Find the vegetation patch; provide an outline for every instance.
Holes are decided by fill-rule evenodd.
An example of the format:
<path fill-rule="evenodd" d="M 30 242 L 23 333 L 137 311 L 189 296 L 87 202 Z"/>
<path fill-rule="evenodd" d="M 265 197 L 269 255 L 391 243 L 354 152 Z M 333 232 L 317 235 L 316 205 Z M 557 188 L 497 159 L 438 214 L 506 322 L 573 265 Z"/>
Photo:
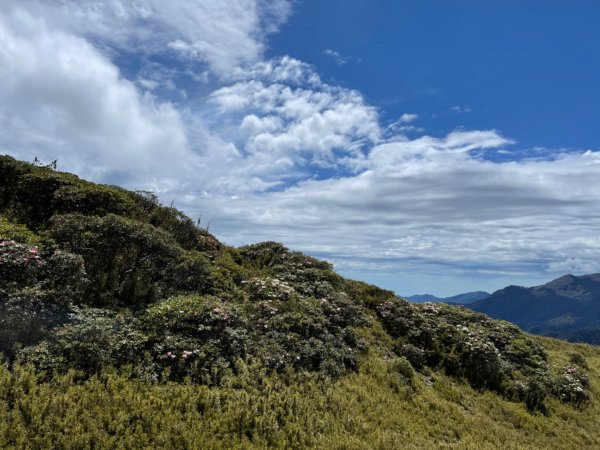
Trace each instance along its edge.
<path fill-rule="evenodd" d="M 543 421 L 558 414 L 570 420 L 598 409 L 595 396 L 600 354 L 594 350 L 580 350 L 531 337 L 512 325 L 459 307 L 440 304 L 410 304 L 386 290 L 338 276 L 329 264 L 270 241 L 233 249 L 219 243 L 208 231 L 175 209 L 161 206 L 154 195 L 89 183 L 72 176 L 0 156 L 0 342 L 6 366 L 0 368 L 0 447 L 71 448 L 114 448 L 117 436 L 134 447 L 195 448 L 193 442 L 206 442 L 208 447 L 273 447 L 372 448 L 393 448 L 405 443 L 423 448 L 423 422 L 450 416 L 469 421 L 473 414 L 485 421 L 499 414 L 507 427 L 546 429 Z M 449 428 L 432 431 L 445 445 L 467 448 L 479 436 L 453 420 Z M 571 441 L 586 445 L 597 441 L 597 431 L 586 437 L 574 436 Z M 522 438 L 519 442 L 530 446 L 534 441 Z M 487 413 L 475 412 L 485 406 Z"/>

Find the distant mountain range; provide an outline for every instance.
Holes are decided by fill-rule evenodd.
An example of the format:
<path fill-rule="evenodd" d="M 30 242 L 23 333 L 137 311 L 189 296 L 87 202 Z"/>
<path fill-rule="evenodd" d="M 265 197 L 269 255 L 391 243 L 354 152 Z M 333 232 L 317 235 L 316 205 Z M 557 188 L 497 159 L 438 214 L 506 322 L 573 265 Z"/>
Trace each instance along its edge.
<path fill-rule="evenodd" d="M 491 294 L 487 292 L 479 291 L 474 292 L 470 292 L 456 295 L 451 297 L 441 298 L 428 294 L 414 295 L 404 298 L 413 302 L 421 303 L 424 302 L 440 302 L 465 305 L 480 300 L 484 299 L 490 296 Z"/>
<path fill-rule="evenodd" d="M 568 274 L 543 285 L 529 288 L 517 286 L 510 286 L 495 292 L 486 298 L 471 303 L 467 306 L 476 311 L 484 313 L 494 318 L 507 320 L 516 324 L 526 331 L 537 334 L 555 337 L 575 342 L 585 342 L 593 344 L 600 344 L 600 274 L 593 274 L 581 276 L 575 276 Z"/>

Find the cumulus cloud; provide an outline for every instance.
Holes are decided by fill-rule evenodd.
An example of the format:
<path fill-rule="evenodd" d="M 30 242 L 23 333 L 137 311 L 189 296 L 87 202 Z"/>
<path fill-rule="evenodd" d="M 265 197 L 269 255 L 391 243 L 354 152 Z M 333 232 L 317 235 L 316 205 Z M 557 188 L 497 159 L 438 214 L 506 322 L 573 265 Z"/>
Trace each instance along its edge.
<path fill-rule="evenodd" d="M 210 96 L 209 101 L 217 107 L 219 113 L 230 120 L 233 126 L 247 132 L 240 143 L 241 148 L 253 157 L 288 158 L 295 165 L 315 164 L 321 166 L 329 166 L 339 164 L 351 165 L 356 157 L 360 158 L 360 151 L 366 142 L 376 143 L 379 139 L 380 131 L 376 109 L 368 105 L 358 92 L 322 83 L 309 66 L 288 57 L 277 61 L 271 61 L 268 65 L 260 64 L 258 68 L 249 68 L 245 79 L 216 90 Z"/>
<path fill-rule="evenodd" d="M 178 113 L 171 104 L 158 102 L 153 97 L 140 95 L 133 84 L 121 77 L 117 68 L 85 40 L 62 32 L 49 30 L 45 22 L 23 11 L 16 11 L 11 16 L 0 17 L 0 119 L 3 131 L 0 146 L 30 160 L 33 153 L 46 155 L 67 164 L 62 166 L 90 176 L 98 177 L 102 174 L 137 170 L 141 173 L 167 178 L 176 176 L 176 170 L 170 173 L 160 166 L 167 153 L 177 161 L 188 158 L 185 130 Z"/>

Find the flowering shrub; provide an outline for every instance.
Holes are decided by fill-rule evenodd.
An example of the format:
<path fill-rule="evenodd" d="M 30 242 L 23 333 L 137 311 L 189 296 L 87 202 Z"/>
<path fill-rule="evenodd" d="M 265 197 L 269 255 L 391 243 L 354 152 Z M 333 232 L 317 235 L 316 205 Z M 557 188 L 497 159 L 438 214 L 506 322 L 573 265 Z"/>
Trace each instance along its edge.
<path fill-rule="evenodd" d="M 563 402 L 570 403 L 580 406 L 591 399 L 589 379 L 581 367 L 573 364 L 569 364 L 561 369 L 559 374 L 552 379 L 552 393 Z"/>
<path fill-rule="evenodd" d="M 442 367 L 448 373 L 465 377 L 474 387 L 493 389 L 509 397 L 516 396 L 523 399 L 528 395 L 532 398 L 531 403 L 541 407 L 545 392 L 545 384 L 538 385 L 537 381 L 527 384 L 516 385 L 512 380 L 517 373 L 532 380 L 539 380 L 550 377 L 546 354 L 540 345 L 525 335 L 516 327 L 506 322 L 492 320 L 488 317 L 462 308 L 436 303 L 412 304 L 400 299 L 381 303 L 377 309 L 378 315 L 390 335 L 398 340 L 395 346 L 397 354 L 406 357 L 417 369 L 424 365 L 435 368 Z M 541 385 L 544 390 L 543 394 L 536 391 Z"/>
<path fill-rule="evenodd" d="M 0 241 L 0 288 L 8 294 L 21 296 L 26 295 L 26 289 L 36 289 L 39 296 L 49 302 L 62 303 L 76 302 L 82 294 L 86 281 L 83 259 L 79 256 L 59 250 L 43 254 L 39 248 L 16 242 L 12 241 Z"/>
<path fill-rule="evenodd" d="M 358 365 L 358 360 L 367 344 L 356 335 L 355 328 L 363 326 L 367 323 L 362 312 L 351 308 L 342 298 L 318 299 L 297 296 L 289 300 L 264 300 L 248 304 L 247 309 L 251 330 L 252 345 L 250 350 L 262 360 L 267 367 L 278 370 L 288 366 L 308 370 L 325 372 L 333 376 L 337 376 L 349 369 L 355 369 Z"/>
<path fill-rule="evenodd" d="M 14 358 L 16 345 L 32 345 L 45 338 L 51 329 L 68 321 L 71 313 L 70 303 L 77 300 L 82 291 L 86 281 L 81 258 L 63 251 L 44 252 L 37 247 L 19 243 L 13 240 L 1 240 L 0 245 L 0 351 L 10 358 Z"/>
<path fill-rule="evenodd" d="M 342 287 L 343 279 L 332 271 L 329 263 L 309 257 L 299 252 L 292 252 L 282 245 L 274 242 L 266 242 L 239 248 L 244 262 L 245 263 L 264 270 L 268 270 L 272 276 L 292 287 L 301 295 L 319 298 L 331 296 Z"/>
<path fill-rule="evenodd" d="M 39 368 L 48 372 L 57 371 L 63 372 L 74 367 L 88 376 L 106 369 L 130 364 L 135 365 L 144 362 L 144 352 L 148 347 L 148 340 L 142 332 L 137 320 L 129 314 L 121 315 L 103 310 L 89 309 L 75 312 L 69 324 L 54 329 L 43 342 L 33 347 L 26 348 L 20 352 L 19 359 L 23 362 L 29 362 L 34 364 Z"/>
<path fill-rule="evenodd" d="M 246 357 L 250 344 L 248 340 L 248 325 L 238 305 L 223 303 L 216 298 L 207 296 L 192 295 L 173 298 L 154 305 L 147 310 L 144 317 L 144 328 L 151 338 L 152 344 L 152 353 L 159 365 L 170 370 L 170 374 L 173 379 L 181 379 L 188 377 L 195 381 L 212 384 L 217 382 L 234 368 L 236 361 Z"/>
<path fill-rule="evenodd" d="M 19 243 L 13 240 L 0 240 L 0 288 L 5 289 L 9 289 L 32 284 L 39 280 L 42 276 L 45 263 L 41 256 L 38 248 Z"/>
<path fill-rule="evenodd" d="M 285 282 L 276 278 L 261 278 L 255 277 L 241 282 L 249 292 L 251 301 L 270 300 L 289 300 L 296 293 L 295 289 Z"/>

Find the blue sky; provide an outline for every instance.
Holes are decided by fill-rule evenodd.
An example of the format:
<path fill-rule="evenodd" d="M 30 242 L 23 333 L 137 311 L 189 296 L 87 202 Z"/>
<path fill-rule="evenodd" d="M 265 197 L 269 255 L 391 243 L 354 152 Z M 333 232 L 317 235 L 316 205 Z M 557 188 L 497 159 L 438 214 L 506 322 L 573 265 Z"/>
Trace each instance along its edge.
<path fill-rule="evenodd" d="M 269 42 L 269 55 L 289 54 L 315 65 L 324 78 L 360 91 L 373 104 L 380 108 L 385 119 L 393 120 L 409 110 L 420 115 L 419 124 L 431 133 L 444 134 L 460 126 L 481 129 L 498 129 L 518 142 L 520 147 L 537 147 L 578 149 L 600 147 L 600 89 L 598 83 L 600 67 L 600 3 L 594 0 L 561 1 L 555 0 L 456 0 L 452 1 L 428 0 L 375 1 L 371 0 L 324 0 L 298 3 L 290 20 Z M 336 59 L 322 53 L 325 49 L 333 50 L 347 60 L 341 66 Z"/>
<path fill-rule="evenodd" d="M 271 239 L 332 262 L 340 273 L 384 286 L 404 295 L 426 292 L 442 296 L 473 290 L 494 290 L 510 284 L 535 285 L 567 273 L 600 272 L 600 175 L 600 89 L 596 78 L 600 68 L 600 4 L 596 1 L 497 1 L 189 0 L 185 1 L 137 0 L 80 1 L 0 0 L 0 151 L 22 159 L 59 160 L 59 167 L 96 181 L 156 192 L 165 203 L 173 202 L 192 217 L 201 216 L 218 238 L 234 246 Z"/>

